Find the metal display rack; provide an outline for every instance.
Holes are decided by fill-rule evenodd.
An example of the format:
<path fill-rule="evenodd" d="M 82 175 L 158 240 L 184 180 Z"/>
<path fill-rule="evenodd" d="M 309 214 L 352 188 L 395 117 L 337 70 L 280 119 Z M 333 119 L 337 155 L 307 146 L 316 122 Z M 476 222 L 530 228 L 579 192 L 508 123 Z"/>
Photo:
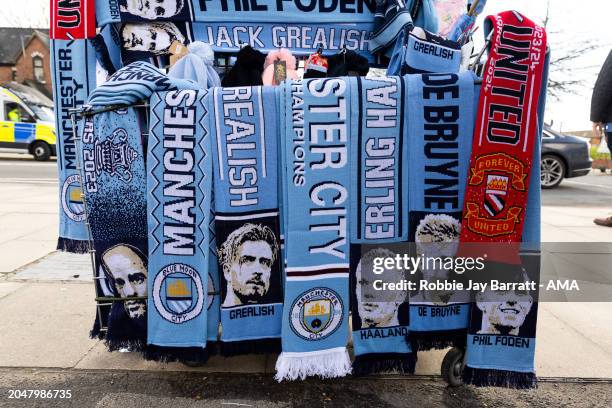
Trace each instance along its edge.
<path fill-rule="evenodd" d="M 100 332 L 105 333 L 108 329 L 103 318 L 114 302 L 122 302 L 130 300 L 147 300 L 148 296 L 117 297 L 107 296 L 101 292 L 101 280 L 108 280 L 104 274 L 99 275 L 95 257 L 96 251 L 93 245 L 93 238 L 88 217 L 88 210 L 83 185 L 83 180 L 79 176 L 79 182 L 81 186 L 81 197 L 83 201 L 85 221 L 88 236 L 87 241 L 95 289 L 95 297 L 98 323 Z M 465 364 L 465 344 L 456 344 L 446 354 L 441 365 L 441 374 L 445 382 L 452 386 L 458 386 L 462 384 L 461 373 Z M 77 130 L 77 119 L 88 117 L 101 113 L 128 107 L 124 105 L 111 105 L 103 108 L 95 109 L 82 107 L 69 109 L 73 136 L 78 153 L 82 149 L 82 139 Z M 141 133 L 144 138 L 148 137 L 149 112 L 149 103 L 142 101 L 134 105 L 129 105 L 129 107 L 144 110 L 146 129 Z M 81 155 L 77 153 L 76 163 L 77 169 L 80 175 L 82 170 Z M 475 86 L 482 83 L 481 78 L 477 77 L 474 81 Z M 206 293 L 213 296 L 220 294 L 220 290 Z M 230 65 L 223 65 L 217 66 L 218 61 L 215 68 L 227 69 Z M 479 65 L 473 63 L 469 68 L 477 70 Z M 482 55 L 482 51 L 477 58 L 477 63 Z M 190 365 L 190 361 L 184 361 L 185 365 Z M 229 62 L 229 58 L 223 61 Z"/>

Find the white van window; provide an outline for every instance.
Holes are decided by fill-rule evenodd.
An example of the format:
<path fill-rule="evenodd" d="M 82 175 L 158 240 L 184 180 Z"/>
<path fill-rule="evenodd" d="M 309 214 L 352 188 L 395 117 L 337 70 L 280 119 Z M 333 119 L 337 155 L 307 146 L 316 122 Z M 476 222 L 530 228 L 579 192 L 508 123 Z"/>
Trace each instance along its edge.
<path fill-rule="evenodd" d="M 35 121 L 33 117 L 21 107 L 18 103 L 12 102 L 4 102 L 4 116 L 7 121 L 15 122 L 19 122 L 34 123 Z"/>

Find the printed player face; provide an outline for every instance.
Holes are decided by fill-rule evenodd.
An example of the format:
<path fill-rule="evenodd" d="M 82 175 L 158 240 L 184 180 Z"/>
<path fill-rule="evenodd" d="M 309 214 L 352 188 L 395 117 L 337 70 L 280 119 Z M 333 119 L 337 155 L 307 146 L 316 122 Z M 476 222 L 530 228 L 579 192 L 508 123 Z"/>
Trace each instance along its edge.
<path fill-rule="evenodd" d="M 528 292 L 514 291 L 504 291 L 492 292 L 490 291 L 478 296 L 477 303 L 478 308 L 486 315 L 490 324 L 496 326 L 508 327 L 514 329 L 520 328 L 523 324 L 527 315 L 532 307 L 533 301 L 531 296 Z"/>
<path fill-rule="evenodd" d="M 154 20 L 158 18 L 165 18 L 177 15 L 182 7 L 178 6 L 183 3 L 176 0 L 126 0 L 125 5 L 121 7 L 121 11 L 130 13 L 130 14 L 141 17 L 145 19 Z"/>
<path fill-rule="evenodd" d="M 419 224 L 415 233 L 415 240 L 417 253 L 427 258 L 438 258 L 451 257 L 455 255 L 458 248 L 460 225 L 456 219 L 447 215 L 437 214 L 428 214 Z M 440 262 L 431 262 L 421 267 L 423 278 L 429 282 L 448 279 L 450 271 L 443 268 Z"/>
<path fill-rule="evenodd" d="M 454 256 L 458 248 L 460 229 L 459 221 L 454 218 L 447 215 L 437 214 L 428 214 L 419 224 L 415 233 L 415 239 L 417 251 L 420 254 L 431 257 L 447 257 Z"/>
<path fill-rule="evenodd" d="M 118 246 L 107 251 L 103 256 L 103 261 L 115 282 L 115 287 L 120 297 L 146 296 L 147 292 L 147 271 L 146 267 L 139 256 L 130 248 L 126 246 Z M 124 306 L 126 311 L 131 318 L 135 318 L 144 316 L 146 309 L 146 305 L 145 301 L 137 300 L 129 300 L 124 302 Z"/>
<path fill-rule="evenodd" d="M 384 327 L 384 324 L 392 320 L 396 317 L 398 306 L 402 303 L 405 298 L 405 293 L 401 291 L 379 291 L 375 292 L 373 285 L 374 276 L 372 272 L 373 265 L 370 263 L 365 263 L 363 268 L 361 261 L 357 266 L 356 273 L 357 282 L 356 287 L 356 291 L 359 315 L 365 327 Z M 399 281 L 403 278 L 401 272 L 396 270 L 386 270 L 383 274 L 376 278 L 388 282 L 394 282 Z M 370 273 L 362 273 L 365 269 L 369 268 Z"/>
<path fill-rule="evenodd" d="M 170 32 L 159 27 L 139 24 L 126 24 L 122 31 L 122 42 L 125 49 L 132 51 L 140 51 L 157 52 L 166 50 L 170 48 L 173 38 L 170 34 Z"/>
<path fill-rule="evenodd" d="M 231 282 L 233 290 L 239 298 L 246 299 L 251 302 L 255 302 L 260 298 L 266 294 L 270 286 L 271 269 L 273 256 L 271 246 L 265 241 L 245 241 L 239 248 L 236 258 L 230 268 L 230 276 L 225 278 Z"/>

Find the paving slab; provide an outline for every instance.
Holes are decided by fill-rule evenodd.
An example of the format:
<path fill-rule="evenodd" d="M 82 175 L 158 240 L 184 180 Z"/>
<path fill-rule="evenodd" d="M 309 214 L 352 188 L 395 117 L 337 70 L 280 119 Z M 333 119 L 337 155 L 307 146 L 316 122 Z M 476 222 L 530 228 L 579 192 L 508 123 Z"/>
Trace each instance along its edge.
<path fill-rule="evenodd" d="M 0 299 L 0 366 L 21 367 L 59 367 L 66 368 L 75 366 L 97 342 L 87 336 L 95 315 L 95 308 L 93 304 L 93 284 L 58 284 L 30 283 Z"/>
<path fill-rule="evenodd" d="M 27 267 L 18 269 L 10 281 L 33 281 L 31 280 L 39 281 L 92 282 L 92 271 L 90 254 L 74 254 L 57 251 L 54 252 L 27 266 Z"/>
<path fill-rule="evenodd" d="M 35 261 L 47 255 L 55 250 L 57 245 L 57 240 L 49 241 L 34 241 L 26 243 L 18 240 L 14 240 L 0 244 L 0 268 L 0 273 L 6 273 L 11 272 L 25 265 Z"/>
<path fill-rule="evenodd" d="M 21 288 L 25 286 L 25 283 L 13 282 L 5 281 L 1 281 L 0 284 L 0 299 L 7 296 Z"/>
<path fill-rule="evenodd" d="M 441 375 L 441 364 L 444 357 L 450 348 L 449 349 L 437 350 L 432 350 L 418 353 L 418 358 L 417 363 L 415 369 L 415 374 L 420 375 Z"/>
<path fill-rule="evenodd" d="M 540 303 L 538 313 L 538 322 L 536 344 L 536 372 L 538 376 L 548 377 L 599 378 L 612 379 L 612 348 L 594 338 L 612 338 L 612 328 L 605 320 L 598 323 L 596 327 L 586 330 L 574 326 L 579 307 L 577 303 Z M 610 304 L 603 304 L 602 311 L 595 307 L 591 308 L 586 314 L 582 314 L 581 319 L 587 320 L 592 316 L 600 316 L 604 314 L 609 314 Z"/>

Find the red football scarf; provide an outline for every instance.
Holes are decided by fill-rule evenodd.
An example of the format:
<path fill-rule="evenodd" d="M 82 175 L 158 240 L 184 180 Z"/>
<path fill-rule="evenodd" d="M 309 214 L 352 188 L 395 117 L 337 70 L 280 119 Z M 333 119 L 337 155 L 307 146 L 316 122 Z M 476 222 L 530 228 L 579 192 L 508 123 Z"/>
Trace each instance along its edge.
<path fill-rule="evenodd" d="M 479 106 L 473 141 L 469 176 L 466 191 L 460 242 L 484 244 L 487 248 L 488 260 L 514 264 L 520 263 L 518 252 L 522 233 L 534 147 L 537 134 L 537 107 L 542 80 L 546 47 L 546 35 L 544 30 L 517 12 L 508 11 L 489 18 L 493 26 L 493 33 L 479 100 Z M 505 243 L 494 247 L 498 250 L 490 251 L 488 243 Z"/>

